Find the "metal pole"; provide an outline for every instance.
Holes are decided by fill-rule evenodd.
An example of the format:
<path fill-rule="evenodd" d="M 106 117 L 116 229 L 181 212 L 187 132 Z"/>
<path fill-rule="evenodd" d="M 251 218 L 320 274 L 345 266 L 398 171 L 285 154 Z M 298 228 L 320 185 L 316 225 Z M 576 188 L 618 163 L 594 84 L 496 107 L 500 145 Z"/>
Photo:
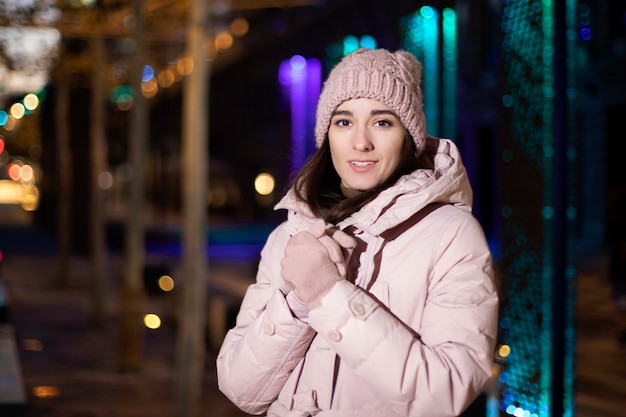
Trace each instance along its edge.
<path fill-rule="evenodd" d="M 198 415 L 199 402 L 202 392 L 205 344 L 204 340 L 205 328 L 205 310 L 206 300 L 205 289 L 207 262 L 205 257 L 207 218 L 208 152 L 208 105 L 210 69 L 204 47 L 208 26 L 208 12 L 211 2 L 206 0 L 191 0 L 186 36 L 187 54 L 192 60 L 194 66 L 193 71 L 185 80 L 183 88 L 183 176 L 182 180 L 183 196 L 183 277 L 182 312 L 177 343 L 177 376 L 175 417 L 193 417 Z"/>
<path fill-rule="evenodd" d="M 102 325 L 104 321 L 104 301 L 105 263 L 106 250 L 105 239 L 105 198 L 103 189 L 99 186 L 99 177 L 106 169 L 107 148 L 104 127 L 104 106 L 105 100 L 103 71 L 105 63 L 105 47 L 104 40 L 99 34 L 91 38 L 91 45 L 93 64 L 91 87 L 91 127 L 90 136 L 91 144 L 90 148 L 92 165 L 91 178 L 91 214 L 90 219 L 91 257 L 93 272 L 93 291 L 94 313 L 93 320 L 96 325 Z"/>
<path fill-rule="evenodd" d="M 129 131 L 129 152 L 128 159 L 132 174 L 129 184 L 129 193 L 125 240 L 120 325 L 119 356 L 119 366 L 122 371 L 136 371 L 141 368 L 144 330 L 142 316 L 145 312 L 145 293 L 143 285 L 143 271 L 145 263 L 145 226 L 144 222 L 145 208 L 145 155 L 147 151 L 147 138 L 149 128 L 147 102 L 141 91 L 143 70 L 146 63 L 145 26 L 143 14 L 144 0 L 133 0 L 133 13 L 135 20 L 133 35 L 135 46 L 130 74 L 130 82 L 134 92 Z"/>

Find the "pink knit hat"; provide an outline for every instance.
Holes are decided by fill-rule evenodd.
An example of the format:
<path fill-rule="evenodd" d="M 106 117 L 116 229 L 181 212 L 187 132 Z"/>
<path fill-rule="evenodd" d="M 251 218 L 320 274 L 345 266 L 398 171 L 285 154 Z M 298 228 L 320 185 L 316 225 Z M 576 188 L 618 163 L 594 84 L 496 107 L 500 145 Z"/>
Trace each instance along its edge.
<path fill-rule="evenodd" d="M 331 71 L 325 83 L 318 102 L 315 131 L 316 147 L 320 147 L 329 128 L 332 114 L 341 103 L 349 99 L 362 98 L 369 98 L 378 100 L 384 103 L 393 110 L 410 133 L 414 140 L 418 151 L 423 149 L 426 135 L 426 124 L 423 109 L 422 93 L 420 84 L 421 80 L 422 65 L 413 55 L 405 51 L 399 51 L 392 53 L 384 49 L 367 49 L 361 48 L 347 55 Z"/>

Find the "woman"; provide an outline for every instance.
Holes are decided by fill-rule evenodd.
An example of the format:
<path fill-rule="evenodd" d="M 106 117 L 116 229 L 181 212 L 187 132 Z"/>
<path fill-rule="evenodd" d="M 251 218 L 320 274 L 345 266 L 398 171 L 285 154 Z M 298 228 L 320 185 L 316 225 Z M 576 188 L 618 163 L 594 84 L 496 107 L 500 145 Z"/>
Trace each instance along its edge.
<path fill-rule="evenodd" d="M 420 84 L 421 64 L 408 52 L 360 49 L 348 55 L 331 71 L 319 98 L 315 129 L 317 152 L 306 164 L 277 208 L 288 210 L 288 219 L 271 233 L 263 249 L 256 283 L 247 289 L 235 326 L 226 336 L 217 358 L 219 389 L 245 412 L 270 416 L 343 416 L 348 417 L 457 416 L 474 400 L 490 376 L 497 328 L 497 297 L 493 282 L 491 256 L 481 228 L 471 213 L 471 188 L 458 151 L 452 141 L 426 136 Z"/>

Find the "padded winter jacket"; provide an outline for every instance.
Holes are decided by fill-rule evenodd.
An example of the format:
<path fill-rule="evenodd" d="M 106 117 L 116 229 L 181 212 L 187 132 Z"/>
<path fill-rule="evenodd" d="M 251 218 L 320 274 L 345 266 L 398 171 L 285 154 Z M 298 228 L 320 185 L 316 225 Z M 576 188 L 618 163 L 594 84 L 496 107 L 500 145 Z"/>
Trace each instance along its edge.
<path fill-rule="evenodd" d="M 373 201 L 337 225 L 342 229 L 349 228 L 359 243 L 350 263 L 356 274 L 354 283 L 347 280 L 338 282 L 315 309 L 308 312 L 282 281 L 280 263 L 289 237 L 310 227 L 315 219 L 290 191 L 276 207 L 288 210 L 288 219 L 271 233 L 262 251 L 256 282 L 247 290 L 234 327 L 227 333 L 217 359 L 219 389 L 233 402 L 247 413 L 271 416 L 335 416 L 342 417 L 457 416 L 477 397 L 490 376 L 496 339 L 498 299 L 494 284 L 491 255 L 482 229 L 471 213 L 471 188 L 457 148 L 450 140 L 428 138 L 426 154 L 431 164 L 431 169 L 420 169 L 402 178 Z"/>

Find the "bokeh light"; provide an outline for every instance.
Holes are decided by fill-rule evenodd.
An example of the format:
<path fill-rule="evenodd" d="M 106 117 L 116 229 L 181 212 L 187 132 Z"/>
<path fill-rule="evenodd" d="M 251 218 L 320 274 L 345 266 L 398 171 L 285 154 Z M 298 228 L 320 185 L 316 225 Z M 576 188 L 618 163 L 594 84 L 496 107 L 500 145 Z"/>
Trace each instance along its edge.
<path fill-rule="evenodd" d="M 161 320 L 160 318 L 157 314 L 151 313 L 144 315 L 144 323 L 147 328 L 152 329 L 158 329 L 161 325 Z"/>
<path fill-rule="evenodd" d="M 20 179 L 22 182 L 30 184 L 34 181 L 34 170 L 32 166 L 28 165 L 23 165 L 20 170 Z"/>
<path fill-rule="evenodd" d="M 141 87 L 143 96 L 147 98 L 151 98 L 155 96 L 157 94 L 158 90 L 158 83 L 156 79 L 152 78 L 147 81 L 143 82 Z"/>
<path fill-rule="evenodd" d="M 10 113 L 12 117 L 19 120 L 20 119 L 25 115 L 26 110 L 23 104 L 21 103 L 14 103 L 10 108 Z"/>
<path fill-rule="evenodd" d="M 256 178 L 254 182 L 254 186 L 257 193 L 261 195 L 269 195 L 274 191 L 275 183 L 273 176 L 267 173 L 260 173 Z"/>
<path fill-rule="evenodd" d="M 215 38 L 215 44 L 217 49 L 220 50 L 226 50 L 232 47 L 233 42 L 233 38 L 231 34 L 230 33 L 226 31 L 221 31 L 223 32 L 218 33 Z"/>
<path fill-rule="evenodd" d="M 21 165 L 17 163 L 13 163 L 9 165 L 7 169 L 7 173 L 10 179 L 17 181 L 20 179 L 21 175 Z"/>
<path fill-rule="evenodd" d="M 24 97 L 23 102 L 25 108 L 30 111 L 33 111 L 38 107 L 39 103 L 39 99 L 37 95 L 32 93 L 29 93 Z"/>
<path fill-rule="evenodd" d="M 230 29 L 233 34 L 234 35 L 240 37 L 246 35 L 249 30 L 249 23 L 246 19 L 242 17 L 238 17 L 231 22 Z"/>
<path fill-rule="evenodd" d="M 159 288 L 163 291 L 168 292 L 173 290 L 175 285 L 173 280 L 171 276 L 167 275 L 162 275 L 158 280 L 158 284 Z"/>
<path fill-rule="evenodd" d="M 145 65 L 144 68 L 142 76 L 142 82 L 147 82 L 153 79 L 155 74 L 154 69 L 149 65 Z"/>
<path fill-rule="evenodd" d="M 57 388 L 53 386 L 35 386 L 32 390 L 33 396 L 37 397 L 38 398 L 51 398 L 58 397 L 60 394 L 58 388 Z"/>
<path fill-rule="evenodd" d="M 101 172 L 98 176 L 98 185 L 101 189 L 106 190 L 111 189 L 113 185 L 114 181 L 113 176 L 110 171 L 104 171 L 106 172 Z"/>
<path fill-rule="evenodd" d="M 190 57 L 185 56 L 179 59 L 176 66 L 177 69 L 179 74 L 186 76 L 192 73 L 193 71 L 194 66 L 193 59 Z"/>
<path fill-rule="evenodd" d="M 43 346 L 40 340 L 36 339 L 24 339 L 22 342 L 22 346 L 24 350 L 29 351 L 43 351 Z"/>
<path fill-rule="evenodd" d="M 159 86 L 163 88 L 167 88 L 173 85 L 175 81 L 175 75 L 171 69 L 167 68 L 159 73 L 157 77 L 157 79 Z"/>

